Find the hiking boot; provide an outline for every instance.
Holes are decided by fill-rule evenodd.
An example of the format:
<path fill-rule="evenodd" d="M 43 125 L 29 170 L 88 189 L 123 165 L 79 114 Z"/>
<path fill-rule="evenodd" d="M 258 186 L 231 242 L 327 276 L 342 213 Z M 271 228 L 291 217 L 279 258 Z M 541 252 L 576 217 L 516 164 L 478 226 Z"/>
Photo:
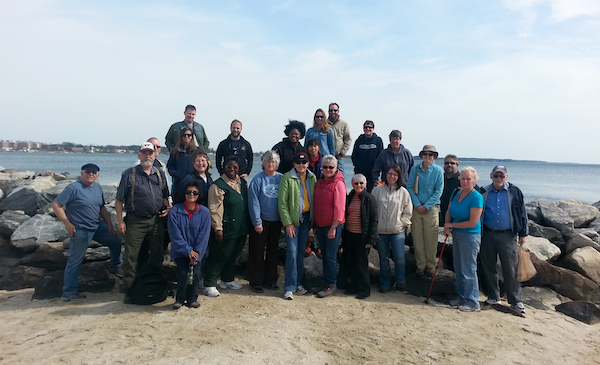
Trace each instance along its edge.
<path fill-rule="evenodd" d="M 302 287 L 304 286 L 298 286 L 296 289 L 296 294 L 301 295 L 305 295 L 308 291 L 304 288 Z"/>
<path fill-rule="evenodd" d="M 458 307 L 459 311 L 464 312 L 480 312 L 480 308 L 478 307 L 474 307 L 464 304 L 459 306 Z"/>
<path fill-rule="evenodd" d="M 427 268 L 425 271 L 425 276 L 429 277 L 433 277 L 435 273 L 435 269 L 431 268 Z"/>
<path fill-rule="evenodd" d="M 501 301 L 499 299 L 487 298 L 484 302 L 485 305 L 491 305 L 500 304 Z"/>
<path fill-rule="evenodd" d="M 190 308 L 198 308 L 200 307 L 200 303 L 199 303 L 196 301 L 195 301 L 190 304 L 189 305 Z"/>
<path fill-rule="evenodd" d="M 237 283 L 234 279 L 233 281 L 226 282 L 222 281 L 220 282 L 219 287 L 223 289 L 232 289 L 237 290 L 242 288 L 243 287 L 242 284 Z"/>
<path fill-rule="evenodd" d="M 292 300 L 294 299 L 293 294 L 291 291 L 286 291 L 283 296 L 284 299 L 287 300 Z"/>
<path fill-rule="evenodd" d="M 111 273 L 117 277 L 122 279 L 123 277 L 123 272 L 122 265 L 118 265 L 120 266 L 113 267 L 109 266 L 107 270 Z"/>
<path fill-rule="evenodd" d="M 333 295 L 336 293 L 337 288 L 335 285 L 331 285 L 326 288 L 322 290 L 317 293 L 317 297 L 322 298 Z"/>
<path fill-rule="evenodd" d="M 172 307 L 173 310 L 177 310 L 181 308 L 184 305 L 181 303 L 177 302 L 176 301 Z"/>
<path fill-rule="evenodd" d="M 516 313 L 525 314 L 525 308 L 523 303 L 521 302 L 517 302 L 517 303 L 510 306 L 510 309 Z"/>
<path fill-rule="evenodd" d="M 75 301 L 79 301 L 87 298 L 86 297 L 86 296 L 78 293 L 66 294 L 63 293 L 61 297 L 61 300 L 65 301 L 63 302 Z"/>
<path fill-rule="evenodd" d="M 456 308 L 460 306 L 465 304 L 466 302 L 467 301 L 456 299 L 452 299 L 454 300 L 450 300 L 449 305 L 454 308 Z"/>
<path fill-rule="evenodd" d="M 206 287 L 204 291 L 205 295 L 209 297 L 217 297 L 221 294 L 220 293 L 216 288 L 217 287 Z"/>
<path fill-rule="evenodd" d="M 415 273 L 415 276 L 420 277 L 424 275 L 425 273 L 425 269 L 417 269 Z"/>

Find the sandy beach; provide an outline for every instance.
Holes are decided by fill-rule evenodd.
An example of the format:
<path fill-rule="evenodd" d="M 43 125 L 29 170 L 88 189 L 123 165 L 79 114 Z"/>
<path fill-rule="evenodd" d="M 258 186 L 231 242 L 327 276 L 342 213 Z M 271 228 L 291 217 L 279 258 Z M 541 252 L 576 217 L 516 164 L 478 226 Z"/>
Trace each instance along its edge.
<path fill-rule="evenodd" d="M 31 301 L 32 289 L 0 292 L 0 364 L 153 364 L 389 364 L 598 364 L 600 360 L 600 325 L 587 325 L 554 311 L 539 310 L 528 306 L 525 318 L 491 309 L 475 313 L 463 313 L 435 301 L 425 304 L 424 299 L 400 292 L 381 294 L 374 289 L 371 297 L 363 301 L 342 294 L 322 299 L 307 295 L 288 301 L 282 299 L 280 291 L 254 295 L 247 286 L 238 291 L 224 290 L 219 298 L 200 297 L 201 308 L 197 309 L 183 308 L 177 311 L 171 309 L 173 298 L 152 306 L 125 305 L 117 290 L 107 293 L 87 293 L 88 299 L 75 303 L 64 303 L 59 299 Z"/>

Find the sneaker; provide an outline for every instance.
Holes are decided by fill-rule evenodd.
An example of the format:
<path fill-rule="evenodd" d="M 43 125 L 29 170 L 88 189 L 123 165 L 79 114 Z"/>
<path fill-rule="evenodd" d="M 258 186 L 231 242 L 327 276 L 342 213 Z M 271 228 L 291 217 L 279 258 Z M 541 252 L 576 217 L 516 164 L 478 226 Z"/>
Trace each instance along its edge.
<path fill-rule="evenodd" d="M 425 269 L 417 269 L 415 273 L 415 276 L 420 277 L 424 275 L 425 273 Z"/>
<path fill-rule="evenodd" d="M 466 302 L 464 300 L 454 299 L 452 300 L 450 300 L 449 305 L 454 308 L 456 308 L 465 304 Z"/>
<path fill-rule="evenodd" d="M 217 297 L 221 294 L 220 293 L 216 288 L 217 287 L 206 287 L 204 291 L 205 295 L 209 297 Z"/>
<path fill-rule="evenodd" d="M 61 295 L 61 300 L 65 301 L 63 302 L 75 301 L 79 301 L 87 298 L 86 297 L 86 296 L 78 293 L 66 294 L 63 293 L 62 297 Z"/>
<path fill-rule="evenodd" d="M 198 308 L 200 307 L 200 303 L 199 303 L 196 301 L 195 301 L 188 305 L 191 308 Z"/>
<path fill-rule="evenodd" d="M 308 291 L 304 288 L 302 287 L 304 286 L 298 286 L 296 289 L 296 293 L 299 295 L 305 295 Z"/>
<path fill-rule="evenodd" d="M 177 302 L 176 301 L 172 307 L 173 310 L 177 310 L 181 308 L 183 306 L 182 303 Z"/>
<path fill-rule="evenodd" d="M 458 307 L 459 311 L 464 312 L 480 312 L 480 308 L 478 307 L 474 307 L 464 304 L 459 306 Z"/>
<path fill-rule="evenodd" d="M 317 293 L 317 297 L 322 298 L 333 295 L 336 293 L 337 288 L 335 285 L 331 285 L 326 288 L 327 289 L 322 290 Z"/>
<path fill-rule="evenodd" d="M 491 305 L 500 304 L 501 301 L 499 299 L 487 298 L 484 302 L 485 305 Z"/>
<path fill-rule="evenodd" d="M 425 271 L 425 276 L 429 277 L 433 277 L 435 273 L 435 269 L 431 268 L 427 268 Z"/>
<path fill-rule="evenodd" d="M 286 291 L 283 296 L 284 299 L 287 300 L 292 300 L 294 299 L 293 294 L 291 291 Z"/>
<path fill-rule="evenodd" d="M 522 302 L 518 302 L 515 304 L 510 306 L 511 310 L 512 310 L 517 313 L 524 314 L 525 314 L 525 308 L 523 303 Z"/>
<path fill-rule="evenodd" d="M 223 289 L 233 289 L 237 290 L 242 288 L 243 286 L 235 281 L 235 280 L 227 282 L 222 281 L 220 282 L 219 287 Z"/>
<path fill-rule="evenodd" d="M 124 275 L 123 274 L 122 264 L 121 266 L 113 267 L 109 266 L 107 270 L 111 273 L 117 277 L 122 279 Z"/>

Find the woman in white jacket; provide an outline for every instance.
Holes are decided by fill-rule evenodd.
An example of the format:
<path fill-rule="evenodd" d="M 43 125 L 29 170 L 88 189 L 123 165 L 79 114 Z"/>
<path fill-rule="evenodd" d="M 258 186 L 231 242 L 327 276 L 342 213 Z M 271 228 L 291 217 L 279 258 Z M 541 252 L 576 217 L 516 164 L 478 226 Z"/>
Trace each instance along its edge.
<path fill-rule="evenodd" d="M 385 184 L 378 186 L 373 189 L 372 194 L 378 202 L 379 212 L 378 233 L 380 240 L 377 245 L 380 261 L 379 292 L 386 293 L 392 290 L 391 271 L 389 260 L 390 248 L 393 253 L 393 258 L 395 266 L 395 286 L 397 290 L 404 290 L 405 286 L 405 228 L 411 224 L 412 211 L 413 209 L 411 198 L 407 190 L 403 187 L 402 172 L 398 165 L 392 165 L 388 170 L 385 176 Z"/>

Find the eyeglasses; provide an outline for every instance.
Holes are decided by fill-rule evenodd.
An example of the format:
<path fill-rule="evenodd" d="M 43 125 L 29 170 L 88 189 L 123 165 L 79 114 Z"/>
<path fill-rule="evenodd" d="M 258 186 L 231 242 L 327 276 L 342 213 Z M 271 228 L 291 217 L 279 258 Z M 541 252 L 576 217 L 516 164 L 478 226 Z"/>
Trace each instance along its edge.
<path fill-rule="evenodd" d="M 330 112 L 328 113 L 339 112 L 339 109 L 329 109 L 328 111 Z"/>
<path fill-rule="evenodd" d="M 161 149 L 161 147 L 162 146 L 158 145 L 153 146 L 155 147 L 155 150 Z"/>
<path fill-rule="evenodd" d="M 336 167 L 332 166 L 322 166 L 323 169 L 327 169 L 332 170 Z"/>
<path fill-rule="evenodd" d="M 364 185 L 364 182 L 360 181 L 358 182 L 351 183 L 354 185 Z"/>
<path fill-rule="evenodd" d="M 309 162 L 307 161 L 295 161 L 294 164 L 306 164 Z"/>
<path fill-rule="evenodd" d="M 86 170 L 84 170 L 84 173 L 87 174 L 97 175 L 98 173 L 98 171 Z"/>
<path fill-rule="evenodd" d="M 393 173 L 389 172 L 388 171 L 387 176 L 393 176 L 397 177 L 400 175 Z"/>
<path fill-rule="evenodd" d="M 374 127 L 372 126 L 363 126 L 363 129 L 374 129 Z"/>
<path fill-rule="evenodd" d="M 186 190 L 186 191 L 184 192 L 186 196 L 187 195 L 198 196 L 199 195 L 199 191 Z"/>
<path fill-rule="evenodd" d="M 447 161 L 443 163 L 446 165 L 458 165 L 458 163 L 456 162 L 451 162 Z"/>
<path fill-rule="evenodd" d="M 493 178 L 500 179 L 506 178 L 504 177 L 507 175 L 499 174 L 495 174 L 494 173 Z"/>
<path fill-rule="evenodd" d="M 425 156 L 432 157 L 436 155 L 432 153 L 429 153 L 425 152 L 427 153 L 422 153 L 422 156 Z"/>
<path fill-rule="evenodd" d="M 189 137 L 187 138 L 192 137 L 192 134 L 187 134 L 187 133 L 182 136 L 184 137 Z"/>
<path fill-rule="evenodd" d="M 322 119 L 325 117 L 320 115 L 319 116 L 315 116 L 315 119 Z"/>

